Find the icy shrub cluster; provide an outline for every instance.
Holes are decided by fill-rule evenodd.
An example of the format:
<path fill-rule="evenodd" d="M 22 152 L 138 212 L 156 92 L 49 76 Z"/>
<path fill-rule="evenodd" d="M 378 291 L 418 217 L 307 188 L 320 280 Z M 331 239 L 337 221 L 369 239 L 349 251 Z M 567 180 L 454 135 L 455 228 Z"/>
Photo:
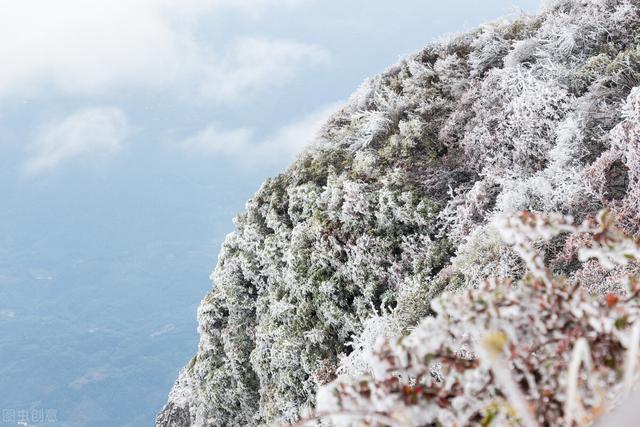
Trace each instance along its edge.
<path fill-rule="evenodd" d="M 498 220 L 522 211 L 557 212 L 581 222 L 607 207 L 611 220 L 628 236 L 640 235 L 640 23 L 640 2 L 629 0 L 549 0 L 539 15 L 501 21 L 431 44 L 377 76 L 366 81 L 345 106 L 329 119 L 314 144 L 280 175 L 266 181 L 235 221 L 236 231 L 226 238 L 213 276 L 214 288 L 204 299 L 198 313 L 200 344 L 195 358 L 183 369 L 157 422 L 157 426 L 244 426 L 297 421 L 316 406 L 316 390 L 349 370 L 368 371 L 371 360 L 362 354 L 377 335 L 391 336 L 406 332 L 434 313 L 430 302 L 444 292 L 478 288 L 489 276 L 515 281 L 545 265 L 570 286 L 578 285 L 596 300 L 607 293 L 623 294 L 622 279 L 632 268 L 619 266 L 611 270 L 596 258 L 581 263 L 579 249 L 592 239 L 587 231 L 554 234 L 551 239 L 536 243 L 538 258 L 521 258 L 523 247 L 503 243 Z"/>
<path fill-rule="evenodd" d="M 338 170 L 336 164 L 309 158 L 305 172 L 320 174 L 321 183 L 306 179 L 296 183 L 290 175 L 268 181 L 248 206 L 247 213 L 236 218 L 237 231 L 227 238 L 214 277 L 217 287 L 203 302 L 199 310 L 201 339 L 199 352 L 193 364 L 183 372 L 178 384 L 197 384 L 195 397 L 203 399 L 198 406 L 189 405 L 190 416 L 203 425 L 229 424 L 261 423 L 281 416 L 294 420 L 302 406 L 312 406 L 316 388 L 334 378 L 339 356 L 349 351 L 349 341 L 363 330 L 363 323 L 374 314 L 388 311 L 397 306 L 400 287 L 409 289 L 428 282 L 429 278 L 448 261 L 452 250 L 446 239 L 434 237 L 438 208 L 398 167 L 374 178 L 366 175 L 366 161 L 359 156 L 355 160 L 358 170 L 349 169 L 349 174 L 360 174 L 357 180 Z M 429 306 L 424 306 L 416 315 L 425 316 Z M 179 393 L 183 386 L 177 386 L 173 392 Z"/>
<path fill-rule="evenodd" d="M 369 372 L 346 375 L 319 390 L 317 410 L 336 425 L 460 426 L 476 425 L 489 426 L 521 425 L 532 426 L 588 425 L 611 408 L 623 393 L 625 374 L 634 381 L 639 337 L 631 334 L 632 324 L 640 325 L 640 285 L 632 274 L 627 277 L 628 293 L 591 296 L 579 285 L 570 285 L 561 277 L 553 277 L 542 262 L 542 255 L 534 249 L 534 242 L 551 239 L 562 232 L 587 233 L 592 237 L 580 251 L 581 260 L 596 258 L 606 270 L 640 260 L 640 246 L 613 228 L 609 216 L 603 213 L 597 229 L 589 224 L 573 227 L 571 218 L 524 213 L 518 218 L 504 222 L 501 226 L 503 237 L 517 247 L 530 269 L 524 279 L 514 284 L 509 280 L 489 279 L 480 288 L 459 293 L 446 293 L 432 302 L 436 317 L 427 317 L 407 336 L 383 337 L 363 352 L 369 359 Z"/>

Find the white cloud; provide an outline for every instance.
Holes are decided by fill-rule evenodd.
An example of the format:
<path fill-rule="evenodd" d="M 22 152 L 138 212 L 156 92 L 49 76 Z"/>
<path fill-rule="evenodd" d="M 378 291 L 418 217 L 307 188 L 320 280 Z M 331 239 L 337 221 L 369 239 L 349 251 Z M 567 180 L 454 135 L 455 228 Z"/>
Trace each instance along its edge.
<path fill-rule="evenodd" d="M 23 95 L 51 89 L 74 94 L 92 94 L 123 86 L 155 86 L 175 83 L 190 86 L 190 91 L 199 92 L 204 88 L 208 96 L 229 98 L 257 88 L 283 82 L 283 76 L 290 76 L 294 69 L 306 62 L 326 58 L 326 52 L 317 46 L 279 40 L 247 39 L 235 42 L 228 53 L 220 52 L 219 45 L 214 49 L 195 35 L 197 28 L 206 20 L 231 9 L 252 16 L 273 8 L 298 6 L 312 0 L 93 0 L 62 0 L 52 1 L 30 0 L 0 0 L 0 97 L 8 95 Z M 229 82 L 229 89 L 219 89 L 225 82 Z"/>
<path fill-rule="evenodd" d="M 300 43 L 283 40 L 269 40 L 254 38 L 244 38 L 235 42 L 227 55 L 212 67 L 203 89 L 210 97 L 222 100 L 234 100 L 245 94 L 250 94 L 257 89 L 285 83 L 295 75 L 295 71 L 305 64 L 317 64 L 327 62 L 329 58 L 328 52 L 319 46 Z"/>
<path fill-rule="evenodd" d="M 251 147 L 253 135 L 253 131 L 247 128 L 242 128 L 231 130 L 222 130 L 215 124 L 211 124 L 193 136 L 182 142 L 182 146 L 187 150 L 197 152 L 213 153 L 231 156 L 235 155 Z"/>
<path fill-rule="evenodd" d="M 38 174 L 52 170 L 66 162 L 79 159 L 89 159 L 114 155 L 122 149 L 128 132 L 127 120 L 123 112 L 116 108 L 88 108 L 76 112 L 58 122 L 43 127 L 38 133 L 34 143 L 30 146 L 31 155 L 23 167 L 28 176 Z"/>
<path fill-rule="evenodd" d="M 83 375 L 73 380 L 68 386 L 73 389 L 78 390 L 89 384 L 102 381 L 108 378 L 109 374 L 105 368 L 98 368 L 100 369 L 89 370 Z"/>
<path fill-rule="evenodd" d="M 15 318 L 16 317 L 16 313 L 15 311 L 6 309 L 2 309 L 1 311 L 0 309 L 0 318 L 11 319 Z"/>
<path fill-rule="evenodd" d="M 208 5 L 220 9 L 233 9 L 253 18 L 257 18 L 267 10 L 272 10 L 275 8 L 293 8 L 298 7 L 315 2 L 317 0 L 191 0 L 194 2 L 200 3 L 202 5 Z"/>
<path fill-rule="evenodd" d="M 154 338 L 160 336 L 168 334 L 177 331 L 177 329 L 175 325 L 171 324 L 168 324 L 155 331 L 150 334 L 150 337 Z"/>
<path fill-rule="evenodd" d="M 246 128 L 227 130 L 220 129 L 217 124 L 212 124 L 193 136 L 183 141 L 180 145 L 186 150 L 192 152 L 224 156 L 233 158 L 240 162 L 252 165 L 257 164 L 280 164 L 289 162 L 308 145 L 312 143 L 322 126 L 330 116 L 343 103 L 335 103 L 323 107 L 309 114 L 294 122 L 280 128 L 267 138 L 262 140 L 255 138 L 253 130 Z"/>

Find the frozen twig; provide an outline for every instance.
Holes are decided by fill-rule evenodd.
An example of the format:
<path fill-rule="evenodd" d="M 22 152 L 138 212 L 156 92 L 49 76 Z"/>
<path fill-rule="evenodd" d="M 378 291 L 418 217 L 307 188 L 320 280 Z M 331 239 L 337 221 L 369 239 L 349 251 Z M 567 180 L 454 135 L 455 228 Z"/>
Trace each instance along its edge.
<path fill-rule="evenodd" d="M 565 406 L 565 427 L 571 427 L 575 421 L 582 425 L 581 421 L 584 417 L 584 411 L 578 391 L 580 367 L 584 364 L 586 371 L 590 374 L 592 370 L 591 360 L 591 356 L 588 343 L 585 338 L 580 338 L 575 344 L 568 370 L 567 387 Z"/>

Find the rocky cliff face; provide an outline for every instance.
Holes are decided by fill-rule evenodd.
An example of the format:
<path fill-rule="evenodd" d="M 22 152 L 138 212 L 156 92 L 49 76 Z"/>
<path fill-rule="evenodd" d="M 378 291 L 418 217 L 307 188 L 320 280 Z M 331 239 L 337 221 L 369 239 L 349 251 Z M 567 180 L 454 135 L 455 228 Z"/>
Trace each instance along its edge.
<path fill-rule="evenodd" d="M 372 338 L 371 323 L 382 316 L 394 319 L 375 329 L 374 335 L 403 331 L 431 313 L 429 301 L 443 291 L 473 286 L 486 276 L 521 276 L 523 262 L 499 240 L 490 222 L 496 215 L 524 210 L 568 213 L 580 220 L 607 206 L 626 233 L 639 233 L 640 158 L 637 141 L 614 139 L 611 130 L 636 110 L 622 105 L 640 79 L 640 2 L 633 0 L 559 0 L 548 3 L 540 15 L 486 25 L 474 31 L 432 44 L 363 84 L 343 109 L 334 113 L 313 145 L 282 174 L 266 181 L 235 221 L 237 229 L 226 240 L 213 276 L 214 288 L 197 311 L 201 338 L 196 357 L 182 370 L 156 426 L 230 426 L 263 425 L 278 419 L 291 423 L 314 404 L 316 390 L 343 370 L 358 369 L 357 348 Z M 557 239 L 544 248 L 555 269 L 574 278 L 586 273 L 562 253 L 566 242 Z M 602 290 L 608 287 L 603 275 Z"/>

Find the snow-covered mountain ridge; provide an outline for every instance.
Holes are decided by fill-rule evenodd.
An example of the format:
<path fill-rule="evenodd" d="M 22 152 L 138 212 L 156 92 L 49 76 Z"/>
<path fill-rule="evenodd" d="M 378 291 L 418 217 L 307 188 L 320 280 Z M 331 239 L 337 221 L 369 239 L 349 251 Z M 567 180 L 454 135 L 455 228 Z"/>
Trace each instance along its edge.
<path fill-rule="evenodd" d="M 403 333 L 432 313 L 431 300 L 442 293 L 477 286 L 487 277 L 522 277 L 525 266 L 516 253 L 502 242 L 493 224 L 496 218 L 521 211 L 559 212 L 581 221 L 608 207 L 618 227 L 628 235 L 637 236 L 640 229 L 640 146 L 633 130 L 640 120 L 640 70 L 640 2 L 636 0 L 556 0 L 547 3 L 541 14 L 488 24 L 476 30 L 434 43 L 366 82 L 326 124 L 316 142 L 283 173 L 265 182 L 235 221 L 236 231 L 227 237 L 213 274 L 214 288 L 204 299 L 198 311 L 200 344 L 195 358 L 182 370 L 156 426 L 243 426 L 296 421 L 315 405 L 316 389 L 341 375 L 368 369 L 358 354 L 378 337 Z M 619 292 L 619 273 L 576 262 L 570 239 L 556 238 L 545 245 L 547 259 L 556 274 L 564 274 L 568 281 L 589 283 L 589 293 Z"/>

